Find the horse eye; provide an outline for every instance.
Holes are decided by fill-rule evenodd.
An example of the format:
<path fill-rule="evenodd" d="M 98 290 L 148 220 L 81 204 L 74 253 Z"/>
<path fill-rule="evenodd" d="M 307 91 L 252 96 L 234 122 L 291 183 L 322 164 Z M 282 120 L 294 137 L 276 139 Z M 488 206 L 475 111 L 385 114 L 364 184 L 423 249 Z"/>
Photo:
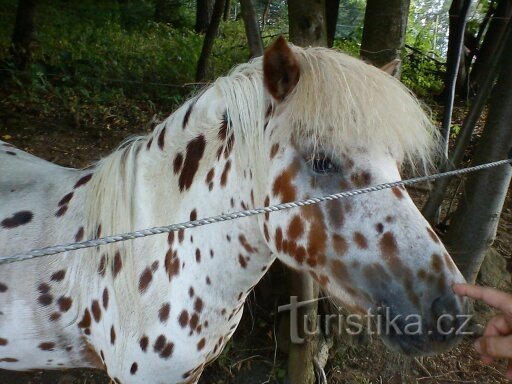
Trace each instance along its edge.
<path fill-rule="evenodd" d="M 314 172 L 318 173 L 323 174 L 331 172 L 336 171 L 336 167 L 335 166 L 329 158 L 325 156 L 321 156 L 312 159 L 312 164 Z"/>

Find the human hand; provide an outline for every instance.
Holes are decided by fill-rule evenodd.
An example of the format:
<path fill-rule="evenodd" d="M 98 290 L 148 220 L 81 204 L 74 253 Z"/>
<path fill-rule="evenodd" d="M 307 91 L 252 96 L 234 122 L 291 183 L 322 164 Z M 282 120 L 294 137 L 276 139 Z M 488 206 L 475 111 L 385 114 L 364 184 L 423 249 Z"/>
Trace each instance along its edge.
<path fill-rule="evenodd" d="M 457 295 L 464 296 L 483 301 L 493 307 L 500 310 L 502 312 L 491 319 L 486 326 L 483 335 L 474 343 L 474 347 L 481 356 L 482 362 L 489 364 L 496 358 L 502 358 L 507 359 L 508 365 L 505 374 L 507 378 L 512 379 L 512 295 L 503 292 L 495 289 L 468 284 L 455 284 L 451 287 Z"/>

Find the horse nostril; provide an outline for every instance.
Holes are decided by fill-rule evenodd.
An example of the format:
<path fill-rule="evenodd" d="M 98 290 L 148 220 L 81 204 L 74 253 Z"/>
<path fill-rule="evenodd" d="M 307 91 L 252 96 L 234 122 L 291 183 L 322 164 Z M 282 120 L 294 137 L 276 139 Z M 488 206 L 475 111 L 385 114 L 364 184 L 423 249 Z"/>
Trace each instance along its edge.
<path fill-rule="evenodd" d="M 458 312 L 458 308 L 456 298 L 454 294 L 448 294 L 439 297 L 435 299 L 432 303 L 431 307 L 431 311 L 436 328 L 438 333 L 446 335 L 448 331 L 452 330 L 457 324 L 458 320 L 457 316 Z"/>

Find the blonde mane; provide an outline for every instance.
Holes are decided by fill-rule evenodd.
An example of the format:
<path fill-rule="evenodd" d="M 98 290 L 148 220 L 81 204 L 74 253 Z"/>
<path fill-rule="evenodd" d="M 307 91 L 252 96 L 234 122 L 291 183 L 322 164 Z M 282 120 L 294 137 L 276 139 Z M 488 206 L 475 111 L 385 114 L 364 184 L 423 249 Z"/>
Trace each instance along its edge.
<path fill-rule="evenodd" d="M 438 149 L 438 132 L 414 95 L 396 79 L 381 70 L 340 52 L 323 48 L 313 48 L 303 49 L 292 45 L 300 66 L 300 78 L 295 88 L 285 101 L 280 110 L 298 140 L 307 139 L 314 141 L 316 150 L 328 148 L 340 155 L 350 149 L 358 148 L 381 153 L 389 153 L 399 162 L 405 162 L 413 167 L 426 169 L 432 164 Z M 235 67 L 228 76 L 217 79 L 213 85 L 202 91 L 201 97 L 213 97 L 219 93 L 206 92 L 213 88 L 218 90 L 223 97 L 227 110 L 229 134 L 235 134 L 235 155 L 248 159 L 255 168 L 255 177 L 264 177 L 269 159 L 264 137 L 265 116 L 267 109 L 275 103 L 263 87 L 262 57 L 249 62 Z M 149 136 L 134 139 L 97 164 L 88 194 L 87 205 L 89 234 L 95 234 L 97 222 L 103 225 L 102 235 L 106 235 L 138 229 L 133 227 L 134 188 L 137 153 L 150 138 L 156 138 L 166 125 L 171 125 L 172 119 L 168 118 Z M 177 131 L 192 138 L 195 130 L 184 130 L 180 127 Z M 256 179 L 254 188 L 262 188 L 263 184 Z M 211 130 L 218 130 L 218 125 Z"/>
<path fill-rule="evenodd" d="M 424 108 L 413 94 L 400 81 L 377 68 L 341 52 L 319 47 L 305 49 L 291 45 L 292 49 L 298 60 L 300 68 L 300 78 L 295 88 L 286 99 L 282 112 L 292 128 L 297 140 L 308 139 L 314 142 L 316 150 L 322 151 L 329 147 L 334 153 L 342 154 L 353 148 L 360 148 L 381 153 L 389 153 L 399 162 L 424 171 L 431 167 L 439 153 L 439 133 L 432 123 Z M 215 84 L 219 86 L 226 100 L 236 136 L 253 142 L 250 148 L 259 153 L 257 145 L 261 145 L 262 128 L 266 93 L 263 89 L 262 72 L 262 58 L 256 58 L 249 63 L 238 66 L 227 77 L 218 79 Z"/>

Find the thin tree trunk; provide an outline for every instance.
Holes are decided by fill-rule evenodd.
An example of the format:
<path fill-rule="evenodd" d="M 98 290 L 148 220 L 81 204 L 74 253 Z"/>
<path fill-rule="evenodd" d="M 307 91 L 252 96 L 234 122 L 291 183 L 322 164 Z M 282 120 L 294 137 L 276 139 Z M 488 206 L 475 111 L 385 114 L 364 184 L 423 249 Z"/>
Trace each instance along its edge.
<path fill-rule="evenodd" d="M 477 54 L 475 62 L 471 70 L 470 75 L 471 81 L 473 88 L 477 89 L 482 86 L 483 78 L 490 61 L 495 53 L 498 43 L 503 40 L 503 37 L 512 17 L 512 0 L 499 0 L 485 36 L 481 46 Z"/>
<path fill-rule="evenodd" d="M 317 336 L 316 331 L 318 325 L 316 319 L 318 303 L 312 302 L 311 304 L 303 306 L 297 309 L 297 317 L 296 321 L 297 331 L 297 335 L 304 340 L 303 343 L 291 343 L 289 348 L 288 367 L 288 381 L 291 383 L 311 384 L 315 383 L 315 375 L 313 362 L 317 349 Z M 314 281 L 309 275 L 297 271 L 289 270 L 291 296 L 297 296 L 298 302 L 313 301 L 318 299 L 319 291 L 318 285 Z M 296 324 L 289 324 L 292 327 Z"/>
<path fill-rule="evenodd" d="M 196 11 L 196 18 L 195 31 L 198 33 L 205 33 L 207 29 L 211 22 L 214 4 L 214 0 L 197 0 Z"/>
<path fill-rule="evenodd" d="M 223 21 L 227 21 L 229 17 L 230 14 L 231 0 L 226 0 L 225 2 L 223 14 Z"/>
<path fill-rule="evenodd" d="M 244 23 L 245 30 L 251 55 L 253 57 L 261 56 L 263 53 L 263 46 L 261 38 L 259 26 L 255 10 L 253 5 L 252 0 L 240 0 L 241 10 L 242 16 Z"/>
<path fill-rule="evenodd" d="M 327 46 L 332 47 L 334 42 L 338 17 L 339 10 L 340 0 L 325 0 L 326 8 L 326 12 Z"/>
<path fill-rule="evenodd" d="M 216 0 L 214 6 L 210 24 L 207 29 L 205 36 L 201 53 L 198 61 L 196 75 L 196 81 L 200 82 L 205 78 L 208 61 L 211 54 L 215 38 L 217 34 L 224 7 L 225 0 Z"/>
<path fill-rule="evenodd" d="M 289 33 L 290 41 L 297 45 L 306 47 L 309 46 L 327 46 L 327 41 L 325 7 L 325 0 L 311 0 L 307 1 L 299 0 L 288 0 Z"/>
<path fill-rule="evenodd" d="M 24 70 L 30 61 L 32 52 L 32 46 L 34 41 L 35 23 L 34 19 L 37 0 L 19 0 L 16 15 L 10 50 L 14 64 L 17 69 Z"/>
<path fill-rule="evenodd" d="M 266 1 L 263 12 L 262 13 L 262 19 L 261 30 L 263 33 L 263 31 L 265 27 L 267 18 L 269 13 L 270 1 L 271 0 L 266 0 Z"/>
<path fill-rule="evenodd" d="M 324 0 L 288 0 L 289 34 L 292 43 L 302 46 L 327 46 L 327 33 Z M 317 352 L 317 337 L 311 336 L 305 338 L 305 342 L 301 344 L 291 343 L 289 348 L 288 367 L 289 383 L 314 384 L 315 378 L 313 360 Z M 291 291 L 291 296 L 298 296 L 299 300 L 310 300 L 318 298 L 319 291 L 318 286 L 308 274 L 290 271 Z M 314 303 L 306 307 L 301 308 L 297 326 L 304 331 L 304 325 L 310 326 L 316 325 L 316 320 L 318 305 Z"/>
<path fill-rule="evenodd" d="M 455 261 L 468 281 L 474 282 L 480 267 L 485 250 L 494 240 L 501 211 L 512 176 L 512 166 L 506 165 L 469 175 L 465 187 L 465 193 L 461 198 L 446 238 L 446 243 L 451 251 Z M 508 32 L 500 74 L 491 96 L 490 108 L 487 121 L 480 141 L 477 148 L 473 163 L 477 164 L 499 160 L 508 157 L 512 147 L 512 131 L 511 127 L 512 115 L 512 78 L 510 71 L 512 64 L 512 33 Z"/>
<path fill-rule="evenodd" d="M 450 133 L 452 113 L 459 69 L 461 62 L 461 55 L 463 55 L 464 37 L 464 33 L 468 11 L 471 4 L 471 0 L 453 0 L 452 4 L 449 11 L 450 16 L 448 49 L 447 56 L 447 65 L 444 94 L 444 108 L 442 128 L 443 150 L 445 157 L 445 162 L 448 158 L 448 149 Z"/>
<path fill-rule="evenodd" d="M 368 0 L 366 5 L 363 34 L 360 52 L 361 57 L 376 66 L 381 67 L 394 60 L 399 58 L 404 45 L 410 0 L 390 0 L 386 1 L 374 0 Z M 396 76 L 400 76 L 398 70 Z"/>
<path fill-rule="evenodd" d="M 469 143 L 477 121 L 490 95 L 497 76 L 498 75 L 503 53 L 504 46 L 506 42 L 502 40 L 498 49 L 489 65 L 481 86 L 476 95 L 473 101 L 469 112 L 464 121 L 456 141 L 454 149 L 447 164 L 440 169 L 443 171 L 449 171 L 459 167 L 462 161 L 464 153 Z M 436 181 L 432 190 L 429 195 L 428 199 L 423 208 L 422 213 L 428 221 L 433 222 L 438 212 L 449 184 L 452 178 L 443 178 Z"/>

